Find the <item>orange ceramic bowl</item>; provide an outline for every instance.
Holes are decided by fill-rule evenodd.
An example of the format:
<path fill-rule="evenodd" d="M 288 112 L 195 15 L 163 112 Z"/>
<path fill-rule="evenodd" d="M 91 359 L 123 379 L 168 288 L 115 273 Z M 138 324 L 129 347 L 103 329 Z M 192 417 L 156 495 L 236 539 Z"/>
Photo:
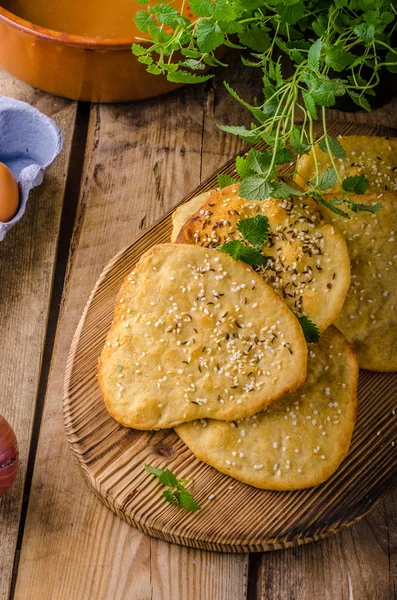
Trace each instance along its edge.
<path fill-rule="evenodd" d="M 148 74 L 145 65 L 140 63 L 130 50 L 134 39 L 103 39 L 89 38 L 61 33 L 35 25 L 14 15 L 0 6 L 0 66 L 21 80 L 47 92 L 77 100 L 100 102 L 122 102 L 147 98 L 162 94 L 181 86 L 167 81 L 165 77 Z"/>

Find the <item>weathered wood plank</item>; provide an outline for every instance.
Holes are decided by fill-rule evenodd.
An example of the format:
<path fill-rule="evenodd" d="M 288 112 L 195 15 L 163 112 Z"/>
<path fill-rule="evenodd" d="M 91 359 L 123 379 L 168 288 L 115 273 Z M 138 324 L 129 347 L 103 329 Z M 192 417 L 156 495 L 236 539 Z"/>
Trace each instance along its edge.
<path fill-rule="evenodd" d="M 15 80 L 4 72 L 0 70 L 0 93 L 31 103 L 57 121 L 65 136 L 64 150 L 46 176 L 43 185 L 31 195 L 25 215 L 0 245 L 0 326 L 3 354 L 0 363 L 0 412 L 14 427 L 19 442 L 20 456 L 20 468 L 16 482 L 10 491 L 0 502 L 0 598 L 5 600 L 9 593 L 21 511 L 28 458 L 47 323 L 66 179 L 76 112 L 76 103 L 49 96 Z"/>
<path fill-rule="evenodd" d="M 396 533 L 397 529 L 396 508 L 397 495 L 393 494 L 385 502 L 362 521 L 339 535 L 316 543 L 294 549 L 264 554 L 262 558 L 261 582 L 261 600 L 286 599 L 311 600 L 316 597 L 325 600 L 390 600 L 396 597 Z"/>
<path fill-rule="evenodd" d="M 212 86 L 206 89 L 190 88 L 159 99 L 131 105 L 92 107 L 83 184 L 73 240 L 63 303 L 54 350 L 19 569 L 15 598 L 24 600 L 46 597 L 54 599 L 93 597 L 97 598 L 168 599 L 205 600 L 209 598 L 243 600 L 246 594 L 247 557 L 206 553 L 181 548 L 147 538 L 115 517 L 90 493 L 72 460 L 63 431 L 61 399 L 66 358 L 75 328 L 89 294 L 102 268 L 122 246 L 192 189 L 219 164 L 239 150 L 244 143 L 234 139 L 225 150 L 224 135 L 213 125 L 231 105 L 220 101 L 219 110 L 209 110 Z M 223 98 L 226 92 L 221 88 L 214 92 Z M 208 133 L 203 133 L 203 122 L 207 123 Z M 242 116 L 235 112 L 236 121 Z"/>
<path fill-rule="evenodd" d="M 62 431 L 61 402 L 64 366 L 69 345 L 84 304 L 99 272 L 116 251 L 177 201 L 215 168 L 240 149 L 239 142 L 215 129 L 215 122 L 248 123 L 249 117 L 220 88 L 223 74 L 219 73 L 218 82 L 199 90 L 185 90 L 164 98 L 128 106 L 95 108 L 92 116 L 84 182 L 74 236 L 61 318 L 54 353 L 23 549 L 16 593 L 16 598 L 131 598 L 139 600 L 188 597 L 196 599 L 216 597 L 235 600 L 243 596 L 246 562 L 236 568 L 233 562 L 215 562 L 212 555 L 178 548 L 143 536 L 115 517 L 90 494 L 72 461 Z M 248 89 L 251 96 L 256 82 L 242 79 L 238 68 L 232 76 L 242 91 Z M 392 112 L 389 105 L 375 123 L 393 126 Z M 320 570 L 328 559 L 327 540 L 318 545 L 325 548 L 315 569 Z M 292 596 L 290 584 L 280 596 L 269 594 L 265 598 L 300 598 L 298 591 Z M 388 521 L 391 526 L 394 505 L 388 498 Z M 273 563 L 275 574 L 287 567 L 279 561 Z M 189 567 L 198 556 L 201 562 L 199 569 Z M 391 573 L 397 559 L 390 553 Z M 363 113 L 356 119 L 368 122 L 368 115 Z M 331 115 L 346 119 L 346 115 L 331 111 Z M 314 577 L 314 571 L 309 570 L 304 577 Z M 312 545 L 300 550 L 311 550 Z"/>

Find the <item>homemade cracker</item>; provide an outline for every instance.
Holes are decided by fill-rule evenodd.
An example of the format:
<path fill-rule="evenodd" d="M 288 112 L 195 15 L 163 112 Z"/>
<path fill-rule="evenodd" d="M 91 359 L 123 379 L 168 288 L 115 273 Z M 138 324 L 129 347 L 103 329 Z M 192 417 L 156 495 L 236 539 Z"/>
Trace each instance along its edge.
<path fill-rule="evenodd" d="M 171 236 L 171 242 L 174 243 L 182 227 L 191 215 L 195 213 L 201 206 L 211 195 L 215 190 L 210 190 L 196 196 L 187 202 L 177 207 L 172 216 L 172 222 L 173 228 Z"/>
<path fill-rule="evenodd" d="M 117 297 L 114 319 L 99 361 L 98 378 L 108 411 L 121 424 L 143 430 L 167 428 L 183 422 L 205 417 L 230 420 L 252 415 L 302 384 L 306 376 L 307 348 L 300 324 L 284 303 L 252 268 L 222 253 L 196 246 L 166 244 L 154 247 L 145 254 L 125 281 Z"/>
<path fill-rule="evenodd" d="M 351 213 L 351 219 L 341 217 L 324 208 L 323 212 L 327 221 L 337 226 L 345 237 L 351 260 L 351 283 L 343 309 L 335 324 L 352 344 L 358 356 L 359 363 L 361 368 L 378 371 L 397 371 L 397 280 L 396 276 L 397 254 L 397 194 L 389 192 L 382 194 L 371 194 L 353 197 L 356 201 L 364 204 L 381 203 L 382 208 L 374 214 L 366 212 Z"/>
<path fill-rule="evenodd" d="M 317 326 L 321 332 L 335 321 L 341 310 L 350 282 L 350 265 L 346 243 L 339 231 L 331 225 L 324 223 L 317 203 L 310 198 L 298 198 L 285 200 L 269 198 L 263 201 L 249 201 L 240 197 L 238 192 L 239 186 L 233 185 L 212 194 L 196 213 L 191 216 L 182 228 L 177 238 L 176 243 L 186 243 L 215 248 L 232 239 L 242 239 L 236 227 L 238 221 L 258 215 L 263 215 L 268 218 L 270 227 L 270 236 L 261 251 L 272 259 L 264 266 L 255 269 L 263 278 L 285 301 L 291 310 L 297 314 L 307 315 Z"/>
<path fill-rule="evenodd" d="M 397 138 L 390 138 L 370 136 L 337 136 L 346 153 L 346 158 L 334 158 L 341 172 L 342 179 L 349 176 L 364 174 L 370 184 L 369 192 L 380 193 L 397 190 Z M 304 189 L 308 188 L 308 182 L 315 174 L 315 167 L 313 151 L 310 155 L 301 155 L 295 178 L 296 183 Z M 332 167 L 329 154 L 322 151 L 317 145 L 315 151 L 320 172 Z M 327 193 L 341 192 L 341 186 L 338 181 L 332 190 L 327 190 Z"/>
<path fill-rule="evenodd" d="M 199 459 L 231 477 L 256 487 L 273 490 L 294 490 L 318 485 L 327 479 L 338 467 L 348 451 L 356 417 L 358 366 L 356 356 L 342 334 L 333 326 L 323 333 L 318 344 L 309 344 L 308 375 L 305 384 L 299 389 L 253 417 L 228 423 L 210 419 L 176 426 L 177 433 Z"/>

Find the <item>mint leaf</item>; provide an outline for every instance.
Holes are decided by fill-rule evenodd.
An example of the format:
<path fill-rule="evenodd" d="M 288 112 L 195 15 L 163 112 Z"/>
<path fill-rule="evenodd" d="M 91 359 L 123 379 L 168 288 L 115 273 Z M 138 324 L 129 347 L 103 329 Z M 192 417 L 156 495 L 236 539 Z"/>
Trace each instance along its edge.
<path fill-rule="evenodd" d="M 342 158 L 346 157 L 346 153 L 342 145 L 338 139 L 334 137 L 328 135 L 328 141 L 331 151 L 334 156 L 338 158 Z M 323 152 L 328 153 L 328 147 L 327 149 L 326 139 L 324 138 L 318 143 L 319 147 Z"/>
<path fill-rule="evenodd" d="M 317 327 L 307 316 L 303 315 L 296 315 L 299 321 L 301 326 L 307 343 L 316 343 L 320 340 L 320 335 L 319 331 Z"/>
<path fill-rule="evenodd" d="M 262 175 L 268 177 L 272 175 L 269 170 L 272 158 L 272 151 L 268 150 L 263 151 L 259 151 L 253 148 L 248 153 L 246 158 L 242 157 L 236 157 L 236 170 L 240 177 L 243 179 L 251 175 Z M 274 173 L 277 171 L 274 168 Z"/>
<path fill-rule="evenodd" d="M 162 72 L 161 68 L 157 65 L 156 65 L 153 64 L 148 66 L 147 70 L 149 73 L 156 74 L 156 75 L 161 73 Z"/>
<path fill-rule="evenodd" d="M 284 182 L 275 182 L 271 184 L 272 186 L 272 197 L 277 198 L 285 199 L 290 198 L 291 195 L 300 195 L 301 197 L 305 193 L 297 190 Z"/>
<path fill-rule="evenodd" d="M 262 26 L 255 26 L 246 29 L 237 35 L 238 36 L 240 43 L 249 48 L 256 51 L 261 53 L 266 51 L 270 47 L 271 43 L 270 37 L 267 32 L 267 28 L 263 28 Z"/>
<path fill-rule="evenodd" d="M 237 183 L 236 179 L 226 174 L 219 174 L 217 178 L 218 182 L 218 186 L 222 189 L 230 185 Z"/>
<path fill-rule="evenodd" d="M 142 63 L 147 65 L 151 65 L 153 62 L 153 58 L 149 55 L 141 55 L 143 56 L 138 56 L 138 61 Z M 160 68 L 156 65 L 155 65 L 158 70 Z"/>
<path fill-rule="evenodd" d="M 275 77 L 276 87 L 279 88 L 283 85 L 284 81 L 282 74 L 280 62 L 277 62 L 275 70 Z"/>
<path fill-rule="evenodd" d="M 304 5 L 302 1 L 298 1 L 291 6 L 286 2 L 281 2 L 276 6 L 278 13 L 283 21 L 288 24 L 293 25 L 297 23 L 304 15 Z"/>
<path fill-rule="evenodd" d="M 290 144 L 295 151 L 299 154 L 307 154 L 311 151 L 311 146 L 308 142 L 306 132 L 302 131 L 303 130 L 295 125 L 290 135 L 290 141 L 289 139 Z"/>
<path fill-rule="evenodd" d="M 322 40 L 318 39 L 310 48 L 308 55 L 308 67 L 314 71 L 318 71 L 319 70 L 321 50 L 322 48 Z"/>
<path fill-rule="evenodd" d="M 175 497 L 176 496 L 180 507 L 186 510 L 193 512 L 201 510 L 200 506 L 189 492 L 189 491 L 182 486 L 181 485 L 175 493 Z"/>
<path fill-rule="evenodd" d="M 156 27 L 156 22 L 150 14 L 145 10 L 139 10 L 136 14 L 134 20 L 135 24 L 140 31 L 146 33 L 150 31 Z"/>
<path fill-rule="evenodd" d="M 346 90 L 344 81 L 338 78 L 331 79 L 323 75 L 312 73 L 305 73 L 302 78 L 310 91 L 310 96 L 314 103 L 322 106 L 329 107 L 334 106 L 337 96 L 341 96 L 345 94 Z"/>
<path fill-rule="evenodd" d="M 245 178 L 246 177 L 253 174 L 253 172 L 247 160 L 247 159 L 242 156 L 237 156 L 236 159 L 236 171 L 241 178 Z"/>
<path fill-rule="evenodd" d="M 217 0 L 212 4 L 213 15 L 214 19 L 221 21 L 228 22 L 233 21 L 236 17 L 236 12 L 232 3 L 228 0 Z"/>
<path fill-rule="evenodd" d="M 254 246 L 263 246 L 266 241 L 267 241 L 269 232 L 269 222 L 267 217 L 263 215 L 257 215 L 254 217 L 241 220 L 237 223 L 237 229 L 245 240 Z"/>
<path fill-rule="evenodd" d="M 347 192 L 352 192 L 358 194 L 364 194 L 368 190 L 369 186 L 369 182 L 363 174 L 358 175 L 350 176 L 343 180 L 342 185 L 342 189 Z"/>
<path fill-rule="evenodd" d="M 355 61 L 356 57 L 355 55 L 347 51 L 341 46 L 336 46 L 330 44 L 326 46 L 325 53 L 325 63 L 335 71 L 342 71 L 352 64 Z"/>
<path fill-rule="evenodd" d="M 216 21 L 211 19 L 207 20 L 199 20 L 196 25 L 197 43 L 199 49 L 203 52 L 210 52 L 221 46 L 224 40 L 224 34 L 219 25 Z"/>
<path fill-rule="evenodd" d="M 303 90 L 302 95 L 304 102 L 306 108 L 311 117 L 315 120 L 317 119 L 317 113 L 314 99 L 312 97 L 308 91 L 304 91 Z"/>
<path fill-rule="evenodd" d="M 357 203 L 351 199 L 348 200 L 349 207 L 352 212 L 358 212 L 363 211 L 373 213 L 375 213 L 382 208 L 382 205 L 378 203 L 373 204 L 369 205 L 367 204 Z"/>
<path fill-rule="evenodd" d="M 217 250 L 227 254 L 235 260 L 240 260 L 252 266 L 261 266 L 266 264 L 268 260 L 262 253 L 252 247 L 246 246 L 239 240 L 235 240 L 227 242 L 222 246 L 218 247 Z"/>
<path fill-rule="evenodd" d="M 251 105 L 239 96 L 235 90 L 224 80 L 224 86 L 233 97 L 241 104 L 251 112 L 256 119 L 262 122 L 266 119 L 265 111 L 261 108 Z"/>
<path fill-rule="evenodd" d="M 179 14 L 177 10 L 166 4 L 157 4 L 149 8 L 150 13 L 156 15 L 159 22 L 163 24 L 176 25 L 177 23 L 177 18 Z"/>
<path fill-rule="evenodd" d="M 202 57 L 202 53 L 201 53 L 197 50 L 186 48 L 185 49 L 181 49 L 180 51 L 182 55 L 189 58 L 193 58 L 198 59 Z"/>
<path fill-rule="evenodd" d="M 208 17 L 212 16 L 213 12 L 213 6 L 210 0 L 190 0 L 189 4 L 192 11 L 196 16 L 201 17 Z"/>
<path fill-rule="evenodd" d="M 393 73 L 397 73 L 397 56 L 393 52 L 389 51 L 386 55 L 385 59 L 386 63 L 394 63 L 392 64 L 388 64 L 387 68 L 389 72 Z"/>
<path fill-rule="evenodd" d="M 163 495 L 168 502 L 175 505 L 179 505 L 179 502 L 177 498 L 173 492 L 171 490 L 167 489 L 163 491 Z"/>
<path fill-rule="evenodd" d="M 263 151 L 260 151 L 254 148 L 249 151 L 247 158 L 247 162 L 253 173 L 262 174 L 267 173 L 268 169 L 270 166 L 272 158 L 272 151 L 267 150 Z"/>
<path fill-rule="evenodd" d="M 325 36 L 325 35 L 327 31 L 328 20 L 326 15 L 322 14 L 317 18 L 317 20 L 312 23 L 312 27 L 315 33 L 320 37 Z"/>
<path fill-rule="evenodd" d="M 270 197 L 272 193 L 272 185 L 266 180 L 262 177 L 258 176 L 249 176 L 242 181 L 240 185 L 240 196 L 248 200 L 263 200 Z"/>
<path fill-rule="evenodd" d="M 149 465 L 145 465 L 145 470 L 149 473 L 157 477 L 162 484 L 167 487 L 162 493 L 164 498 L 170 503 L 178 506 L 186 510 L 195 511 L 200 510 L 200 507 L 193 497 L 184 486 L 185 483 L 193 480 L 179 479 L 168 469 L 164 470 Z"/>
<path fill-rule="evenodd" d="M 163 485 L 174 488 L 178 485 L 178 481 L 174 474 L 168 469 L 167 469 L 163 471 L 159 477 L 159 480 Z"/>
<path fill-rule="evenodd" d="M 370 43 L 374 40 L 375 34 L 375 26 L 372 24 L 365 23 L 361 23 L 354 28 L 354 32 L 365 44 L 369 44 Z"/>
<path fill-rule="evenodd" d="M 159 468 L 154 467 L 150 465 L 145 465 L 145 467 L 144 467 L 147 472 L 157 477 L 159 477 L 163 474 L 163 470 Z"/>
<path fill-rule="evenodd" d="M 139 44 L 134 43 L 132 46 L 132 51 L 135 56 L 140 56 L 144 55 L 148 52 L 147 48 Z"/>
<path fill-rule="evenodd" d="M 177 83 L 188 84 L 193 84 L 205 82 L 213 77 L 213 75 L 197 75 L 187 71 L 179 70 L 175 72 L 169 72 L 167 75 L 167 80 L 171 82 Z"/>
<path fill-rule="evenodd" d="M 276 153 L 275 159 L 275 163 L 276 165 L 280 165 L 288 163 L 294 158 L 294 155 L 292 151 L 287 148 L 280 148 Z"/>
<path fill-rule="evenodd" d="M 183 66 L 193 70 L 203 70 L 205 69 L 205 65 L 199 60 L 189 58 L 181 63 L 180 62 L 181 66 Z"/>
<path fill-rule="evenodd" d="M 227 133 L 230 133 L 234 135 L 238 135 L 242 139 L 249 142 L 256 143 L 260 142 L 260 135 L 254 130 L 250 130 L 243 126 L 236 126 L 218 125 L 218 128 Z"/>
<path fill-rule="evenodd" d="M 302 53 L 298 50 L 294 48 L 290 50 L 289 51 L 289 55 L 292 61 L 298 64 L 298 65 L 302 63 L 305 59 Z"/>
<path fill-rule="evenodd" d="M 331 168 L 330 168 L 321 173 L 319 176 L 317 184 L 320 189 L 322 190 L 326 190 L 332 188 L 336 183 L 337 179 L 337 175 L 335 169 Z"/>
<path fill-rule="evenodd" d="M 348 93 L 351 98 L 355 103 L 356 104 L 368 112 L 371 112 L 371 107 L 368 101 L 363 94 L 359 94 L 351 90 L 348 90 Z"/>
<path fill-rule="evenodd" d="M 326 200 L 322 195 L 314 195 L 315 199 L 327 208 L 333 213 L 348 219 L 351 219 L 348 213 L 337 207 L 343 203 L 343 199 L 338 198 L 334 198 L 331 200 Z"/>

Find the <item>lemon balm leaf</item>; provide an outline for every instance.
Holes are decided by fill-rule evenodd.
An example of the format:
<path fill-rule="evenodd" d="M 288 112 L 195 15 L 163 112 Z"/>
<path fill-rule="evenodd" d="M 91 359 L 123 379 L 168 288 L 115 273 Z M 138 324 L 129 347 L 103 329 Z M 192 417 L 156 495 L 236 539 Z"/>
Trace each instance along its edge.
<path fill-rule="evenodd" d="M 267 241 L 269 232 L 269 222 L 267 217 L 263 215 L 257 215 L 254 217 L 241 220 L 237 223 L 237 229 L 245 240 L 254 246 L 263 246 L 266 241 Z"/>

